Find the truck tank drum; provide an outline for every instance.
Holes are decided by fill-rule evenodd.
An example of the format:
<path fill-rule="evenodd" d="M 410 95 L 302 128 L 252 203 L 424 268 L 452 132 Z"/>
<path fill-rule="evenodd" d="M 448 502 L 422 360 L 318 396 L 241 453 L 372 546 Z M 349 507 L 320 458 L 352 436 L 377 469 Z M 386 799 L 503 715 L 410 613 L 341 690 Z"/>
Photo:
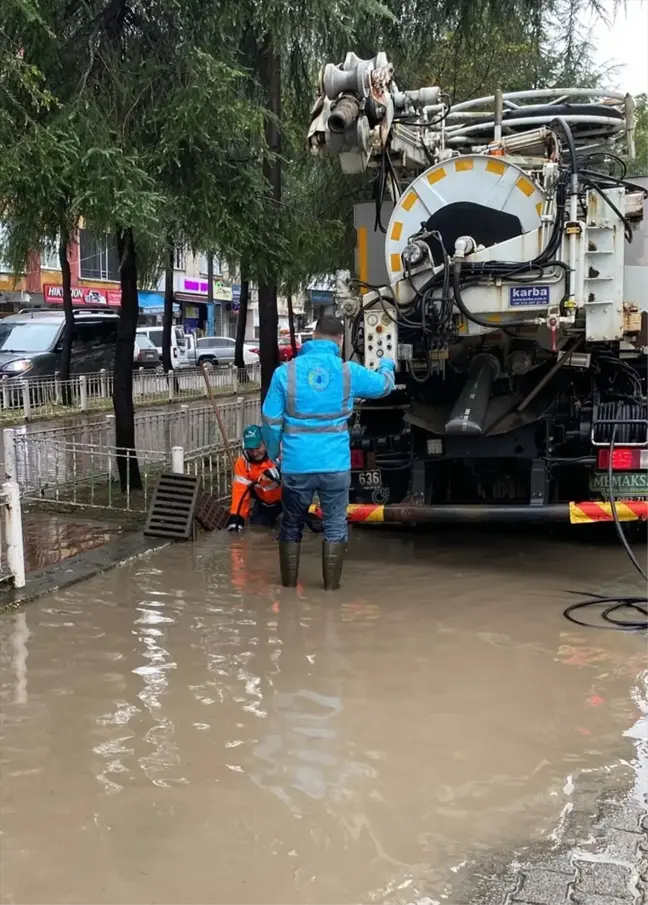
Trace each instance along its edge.
<path fill-rule="evenodd" d="M 422 227 L 426 233 L 437 231 L 442 235 L 447 252 L 452 254 L 457 238 L 469 234 L 479 246 L 489 247 L 540 228 L 545 196 L 539 185 L 518 166 L 499 157 L 483 155 L 466 155 L 444 161 L 426 170 L 412 182 L 398 200 L 391 216 L 385 242 L 385 260 L 390 282 L 393 288 L 405 275 L 402 255 L 410 237 L 420 232 Z M 437 241 L 428 242 L 435 267 L 442 263 L 442 251 Z"/>

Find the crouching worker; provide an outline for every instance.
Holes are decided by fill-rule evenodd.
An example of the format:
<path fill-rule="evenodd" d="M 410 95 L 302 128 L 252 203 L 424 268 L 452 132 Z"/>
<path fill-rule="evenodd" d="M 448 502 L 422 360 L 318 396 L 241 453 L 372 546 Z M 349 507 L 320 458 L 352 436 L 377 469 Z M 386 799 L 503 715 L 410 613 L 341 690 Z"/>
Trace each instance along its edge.
<path fill-rule="evenodd" d="M 278 468 L 268 455 L 260 427 L 251 424 L 243 431 L 243 451 L 236 461 L 234 468 L 230 514 L 227 524 L 228 531 L 242 531 L 249 519 L 249 524 L 272 527 L 282 512 L 280 476 Z"/>

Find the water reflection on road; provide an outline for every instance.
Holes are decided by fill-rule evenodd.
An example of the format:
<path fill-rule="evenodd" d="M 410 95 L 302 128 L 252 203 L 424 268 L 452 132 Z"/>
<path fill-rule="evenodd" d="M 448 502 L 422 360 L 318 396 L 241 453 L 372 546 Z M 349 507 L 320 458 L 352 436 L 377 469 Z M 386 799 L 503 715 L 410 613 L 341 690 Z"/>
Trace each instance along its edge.
<path fill-rule="evenodd" d="M 644 643 L 636 635 L 580 631 L 561 617 L 571 587 L 605 587 L 628 569 L 619 549 L 519 536 L 447 534 L 421 536 L 357 532 L 341 592 L 327 595 L 319 590 L 318 540 L 310 536 L 303 557 L 302 586 L 294 593 L 276 587 L 276 549 L 267 535 L 250 533 L 237 542 L 220 533 L 192 546 L 182 544 L 53 596 L 0 621 L 2 682 L 0 890 L 3 902 L 193 902 L 406 902 L 447 892 L 456 864 L 496 848 L 524 846 L 551 833 L 571 791 L 565 777 L 634 756 L 633 739 L 622 734 L 637 720 L 636 680 L 645 666 Z"/>

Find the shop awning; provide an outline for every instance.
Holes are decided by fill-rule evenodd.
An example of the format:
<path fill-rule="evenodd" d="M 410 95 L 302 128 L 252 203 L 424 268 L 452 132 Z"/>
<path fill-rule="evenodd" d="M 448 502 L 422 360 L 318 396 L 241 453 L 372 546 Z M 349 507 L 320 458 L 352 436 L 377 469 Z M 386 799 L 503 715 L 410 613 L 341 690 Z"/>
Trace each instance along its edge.
<path fill-rule="evenodd" d="M 200 295 L 192 293 L 188 293 L 180 291 L 175 293 L 175 298 L 181 302 L 196 305 L 207 305 L 207 295 Z M 219 308 L 223 302 L 214 298 L 214 305 Z"/>
<path fill-rule="evenodd" d="M 164 296 L 160 293 L 154 292 L 138 291 L 138 304 L 140 312 L 149 315 L 162 315 L 164 312 Z M 174 314 L 177 315 L 180 313 L 180 306 L 174 303 Z"/>

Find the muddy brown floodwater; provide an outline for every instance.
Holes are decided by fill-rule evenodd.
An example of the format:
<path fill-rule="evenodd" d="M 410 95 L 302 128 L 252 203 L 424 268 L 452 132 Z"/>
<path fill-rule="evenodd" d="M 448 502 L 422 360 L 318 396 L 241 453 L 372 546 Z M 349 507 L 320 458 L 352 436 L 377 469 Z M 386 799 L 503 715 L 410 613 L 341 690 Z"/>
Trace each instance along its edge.
<path fill-rule="evenodd" d="M 632 634 L 577 629 L 562 617 L 570 588 L 604 589 L 628 578 L 628 564 L 618 546 L 508 532 L 461 531 L 422 535 L 356 531 L 341 592 L 325 595 L 319 588 L 319 540 L 308 537 L 298 592 L 277 588 L 275 543 L 265 535 L 250 533 L 235 542 L 221 532 L 192 545 L 178 545 L 42 600 L 0 620 L 2 682 L 0 888 L 3 903 L 255 903 L 452 902 L 452 881 L 459 864 L 505 850 L 520 851 L 554 833 L 580 772 L 634 759 L 633 740 L 623 734 L 638 720 L 638 677 L 645 668 L 645 640 Z"/>

